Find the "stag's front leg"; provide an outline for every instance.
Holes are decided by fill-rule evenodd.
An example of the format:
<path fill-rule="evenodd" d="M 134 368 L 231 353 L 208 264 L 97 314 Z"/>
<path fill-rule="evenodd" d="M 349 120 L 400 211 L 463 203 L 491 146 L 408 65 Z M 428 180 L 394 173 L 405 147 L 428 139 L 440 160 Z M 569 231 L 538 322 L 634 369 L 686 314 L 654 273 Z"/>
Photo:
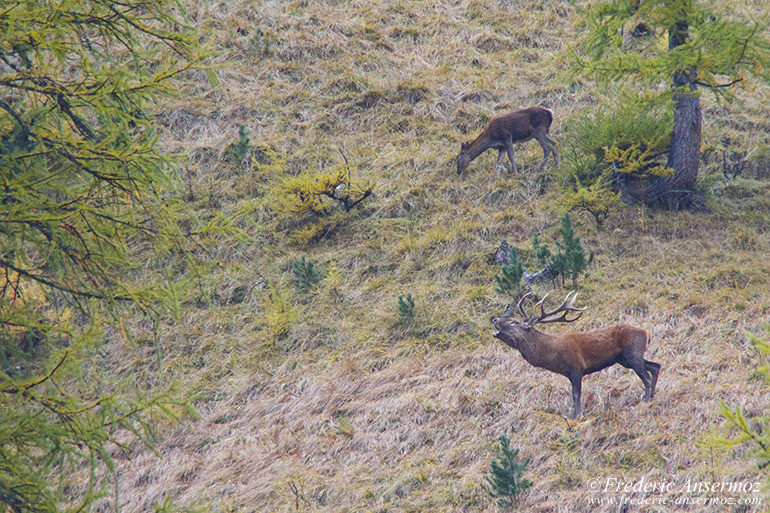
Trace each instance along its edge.
<path fill-rule="evenodd" d="M 581 411 L 581 401 L 582 375 L 577 373 L 570 376 L 569 377 L 572 386 L 573 406 L 573 410 L 572 417 L 577 419 L 580 415 Z"/>

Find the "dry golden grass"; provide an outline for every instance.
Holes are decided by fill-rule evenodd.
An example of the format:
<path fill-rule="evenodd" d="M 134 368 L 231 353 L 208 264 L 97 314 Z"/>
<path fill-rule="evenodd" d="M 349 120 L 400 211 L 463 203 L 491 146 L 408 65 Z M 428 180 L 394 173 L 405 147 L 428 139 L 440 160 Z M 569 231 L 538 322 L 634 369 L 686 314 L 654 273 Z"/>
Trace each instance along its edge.
<path fill-rule="evenodd" d="M 534 482 L 521 508 L 534 511 L 618 511 L 618 505 L 592 505 L 588 499 L 646 495 L 590 493 L 591 479 L 666 481 L 757 481 L 756 467 L 744 448 L 726 449 L 715 440 L 728 433 L 718 412 L 722 400 L 752 415 L 770 412 L 770 388 L 752 373 L 762 359 L 749 346 L 744 330 L 757 333 L 770 316 L 770 185 L 767 87 L 754 83 L 739 103 L 724 106 L 705 99 L 705 145 L 737 149 L 750 157 L 750 166 L 740 178 L 724 184 L 716 158 L 704 168 L 703 179 L 714 181 L 709 213 L 659 212 L 627 205 L 612 214 L 599 233 L 588 218 L 573 214 L 577 232 L 597 258 L 581 284 L 581 297 L 591 308 L 574 329 L 586 329 L 622 321 L 645 327 L 653 335 L 647 357 L 663 365 L 655 401 L 643 404 L 641 383 L 632 372 L 616 366 L 584 380 L 585 415 L 578 421 L 565 421 L 571 402 L 567 379 L 531 367 L 492 337 L 489 317 L 500 312 L 506 300 L 494 293 L 494 250 L 503 238 L 526 253 L 535 232 L 552 245 L 564 209 L 556 172 L 539 173 L 540 148 L 532 142 L 516 148 L 520 175 L 495 178 L 491 153 L 473 162 L 465 176 L 457 177 L 452 162 L 461 141 L 472 138 L 496 112 L 539 103 L 555 111 L 553 135 L 565 148 L 564 128 L 593 102 L 590 85 L 561 83 L 559 52 L 574 35 L 575 8 L 567 1 L 314 2 L 189 2 L 189 16 L 216 50 L 222 88 L 210 90 L 200 76 L 182 84 L 182 94 L 163 107 L 164 147 L 188 154 L 182 173 L 197 216 L 234 215 L 248 242 L 219 241 L 211 252 L 212 267 L 183 298 L 179 321 L 162 327 L 162 369 L 173 372 L 202 414 L 201 420 L 160 428 L 159 456 L 138 449 L 120 461 L 119 497 L 123 511 L 147 510 L 170 494 L 178 507 L 204 511 L 479 511 L 497 508 L 482 484 L 500 435 L 508 433 L 523 456 L 533 458 L 527 476 Z M 342 150 L 354 179 L 374 181 L 375 196 L 347 214 L 334 214 L 314 240 L 297 234 L 305 222 L 280 215 L 271 209 L 276 179 L 343 166 Z M 117 340 L 111 344 L 109 364 L 152 378 L 158 348 L 123 347 Z M 290 262 L 304 255 L 327 273 L 317 289 L 304 293 L 294 290 Z M 243 163 L 227 162 L 226 148 L 235 141 L 239 124 L 247 126 L 252 144 L 267 156 Z M 416 299 L 416 319 L 399 323 L 396 297 L 408 292 Z M 700 506 L 642 507 L 644 511 L 701 511 Z M 719 511 L 757 511 L 768 506 L 722 507 Z"/>

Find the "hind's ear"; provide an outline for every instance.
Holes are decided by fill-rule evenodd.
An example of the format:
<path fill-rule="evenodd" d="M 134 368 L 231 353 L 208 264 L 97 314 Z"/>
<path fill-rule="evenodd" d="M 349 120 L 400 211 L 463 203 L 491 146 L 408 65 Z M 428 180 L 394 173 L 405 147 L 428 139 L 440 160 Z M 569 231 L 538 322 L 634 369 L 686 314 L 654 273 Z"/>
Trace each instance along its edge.
<path fill-rule="evenodd" d="M 461 150 L 463 151 L 468 150 L 471 144 L 470 142 L 464 142 L 462 143 L 461 144 Z"/>

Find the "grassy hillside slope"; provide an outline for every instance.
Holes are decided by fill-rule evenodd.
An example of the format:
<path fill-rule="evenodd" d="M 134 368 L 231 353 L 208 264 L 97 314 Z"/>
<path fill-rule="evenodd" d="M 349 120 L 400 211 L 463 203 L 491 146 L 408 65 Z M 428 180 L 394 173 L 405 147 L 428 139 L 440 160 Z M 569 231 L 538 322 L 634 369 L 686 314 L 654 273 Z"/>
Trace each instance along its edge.
<path fill-rule="evenodd" d="M 495 177 L 492 151 L 473 162 L 465 176 L 456 176 L 453 164 L 460 142 L 475 137 L 490 117 L 522 106 L 541 105 L 554 111 L 552 135 L 567 152 L 569 127 L 599 101 L 591 84 L 563 82 L 561 52 L 575 36 L 575 8 L 567 1 L 234 2 L 189 2 L 189 16 L 216 50 L 221 89 L 191 78 L 174 101 L 158 107 L 168 152 L 181 152 L 186 197 L 198 216 L 234 215 L 248 239 L 219 241 L 210 255 L 212 266 L 181 299 L 179 321 L 161 326 L 160 345 L 110 346 L 110 361 L 150 380 L 158 365 L 175 373 L 203 415 L 200 420 L 161 429 L 160 458 L 138 449 L 121 460 L 119 495 L 124 511 L 146 509 L 171 494 L 179 506 L 205 511 L 477 511 L 496 508 L 483 483 L 502 433 L 531 460 L 527 476 L 534 482 L 522 508 L 534 511 L 617 511 L 617 504 L 593 505 L 590 498 L 657 497 L 661 494 L 592 493 L 592 479 L 684 483 L 706 481 L 756 482 L 756 466 L 744 448 L 726 449 L 715 440 L 728 432 L 718 412 L 722 400 L 752 416 L 770 411 L 770 389 L 754 372 L 765 360 L 750 347 L 744 330 L 758 333 L 770 317 L 770 170 L 770 114 L 767 85 L 751 84 L 735 104 L 722 105 L 705 98 L 705 146 L 747 154 L 747 166 L 739 177 L 726 183 L 719 159 L 705 163 L 702 176 L 710 191 L 708 212 L 663 212 L 627 205 L 612 213 L 600 232 L 589 218 L 573 212 L 577 233 L 597 257 L 580 285 L 579 301 L 590 309 L 572 328 L 583 330 L 622 321 L 646 328 L 652 335 L 647 357 L 663 365 L 655 401 L 643 404 L 640 380 L 628 369 L 612 368 L 584 379 L 585 413 L 578 421 L 565 421 L 571 402 L 567 379 L 533 368 L 491 336 L 490 316 L 501 313 L 507 299 L 494 292 L 494 251 L 503 238 L 520 249 L 526 264 L 534 233 L 553 245 L 565 208 L 558 170 L 539 171 L 540 148 L 534 141 L 516 147 L 520 174 Z M 309 176 L 341 169 L 356 181 L 373 183 L 374 195 L 349 212 L 303 217 L 281 212 L 280 180 L 286 176 Z M 290 264 L 300 256 L 311 260 L 325 275 L 315 288 L 298 290 Z M 254 150 L 244 161 L 232 156 L 239 125 L 246 126 Z M 415 319 L 399 322 L 397 297 L 410 293 L 415 300 Z M 561 297 L 570 289 L 535 287 L 536 293 Z M 648 507 L 640 510 L 699 511 L 699 506 Z M 662 495 L 672 500 L 709 494 L 676 492 Z M 756 511 L 758 507 L 719 506 L 723 511 Z M 756 495 L 719 493 L 718 497 L 746 498 Z M 556 325 L 543 328 L 553 334 L 567 329 Z M 137 334 L 152 329 L 136 321 Z"/>

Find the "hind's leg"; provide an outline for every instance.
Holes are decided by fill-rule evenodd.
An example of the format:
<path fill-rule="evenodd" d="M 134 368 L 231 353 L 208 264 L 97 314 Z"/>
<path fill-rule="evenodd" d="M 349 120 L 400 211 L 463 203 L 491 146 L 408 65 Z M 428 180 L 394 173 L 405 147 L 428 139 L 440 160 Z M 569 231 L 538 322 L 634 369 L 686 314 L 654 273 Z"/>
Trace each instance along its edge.
<path fill-rule="evenodd" d="M 500 170 L 504 165 L 504 160 L 506 156 L 506 152 L 505 152 L 504 148 L 501 147 L 498 151 L 498 156 L 495 168 L 497 176 L 497 178 L 500 178 Z"/>
<path fill-rule="evenodd" d="M 551 146 L 551 150 L 554 156 L 554 163 L 557 168 L 559 165 L 559 157 L 557 149 L 557 143 L 548 137 L 546 137 Z"/>
<path fill-rule="evenodd" d="M 518 172 L 515 162 L 514 157 L 514 149 L 513 144 L 511 140 L 508 139 L 504 141 L 504 145 L 510 164 L 510 169 L 512 173 L 517 174 Z"/>
<path fill-rule="evenodd" d="M 544 170 L 546 166 L 549 155 L 553 152 L 553 148 L 549 141 L 548 137 L 544 134 L 536 134 L 535 137 L 542 149 L 544 154 L 541 169 Z M 557 158 L 557 164 L 558 162 L 558 156 Z"/>

